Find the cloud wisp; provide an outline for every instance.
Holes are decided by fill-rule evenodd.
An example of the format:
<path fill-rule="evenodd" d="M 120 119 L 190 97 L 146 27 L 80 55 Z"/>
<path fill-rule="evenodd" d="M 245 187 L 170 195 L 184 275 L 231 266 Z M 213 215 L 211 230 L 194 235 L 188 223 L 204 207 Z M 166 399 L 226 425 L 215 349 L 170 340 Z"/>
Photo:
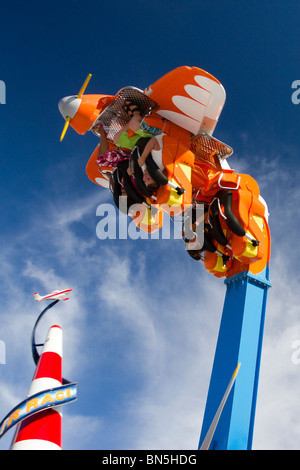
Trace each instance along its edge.
<path fill-rule="evenodd" d="M 99 240 L 96 235 L 96 210 L 99 203 L 107 200 L 106 190 L 70 201 L 52 200 L 43 212 L 47 217 L 33 218 L 27 229 L 8 243 L 7 239 L 2 240 L 8 248 L 1 253 L 2 270 L 0 277 L 4 293 L 1 314 L 1 338 L 7 345 L 7 364 L 1 366 L 1 414 L 5 414 L 27 393 L 34 368 L 30 353 L 29 341 L 32 327 L 39 312 L 37 303 L 33 302 L 32 293 L 37 290 L 42 294 L 57 288 L 73 287 L 71 300 L 58 305 L 38 331 L 41 341 L 51 321 L 61 323 L 64 331 L 64 373 L 68 378 L 79 382 L 79 400 L 65 410 L 65 448 L 131 449 L 197 449 L 225 291 L 223 282 L 208 275 L 201 264 L 188 258 L 181 240 Z M 293 247 L 297 245 L 299 221 L 295 219 L 294 205 L 298 189 L 290 187 L 284 200 L 274 182 L 276 171 L 265 180 L 263 196 L 272 195 L 268 201 L 273 243 L 271 269 L 272 287 L 269 294 L 254 440 L 254 448 L 297 448 L 300 436 L 297 424 L 297 391 L 300 387 L 299 365 L 292 363 L 293 341 L 300 339 L 300 331 L 297 289 L 299 282 Z M 7 441 L 0 440 L 1 448 L 7 448 Z M 281 181 L 287 177 L 281 170 Z"/>

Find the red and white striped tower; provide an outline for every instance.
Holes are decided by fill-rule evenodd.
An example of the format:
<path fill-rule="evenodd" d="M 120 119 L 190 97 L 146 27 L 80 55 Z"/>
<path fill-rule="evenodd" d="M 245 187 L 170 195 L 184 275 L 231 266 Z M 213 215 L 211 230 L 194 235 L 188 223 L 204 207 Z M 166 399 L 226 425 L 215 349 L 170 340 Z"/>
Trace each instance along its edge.
<path fill-rule="evenodd" d="M 26 418 L 18 425 L 12 445 L 11 450 L 62 450 L 62 418 L 61 407 L 45 409 Z M 62 330 L 60 326 L 54 325 L 49 329 L 47 338 L 41 355 L 37 364 L 36 369 L 29 392 L 28 397 L 43 391 L 60 386 L 62 383 Z"/>

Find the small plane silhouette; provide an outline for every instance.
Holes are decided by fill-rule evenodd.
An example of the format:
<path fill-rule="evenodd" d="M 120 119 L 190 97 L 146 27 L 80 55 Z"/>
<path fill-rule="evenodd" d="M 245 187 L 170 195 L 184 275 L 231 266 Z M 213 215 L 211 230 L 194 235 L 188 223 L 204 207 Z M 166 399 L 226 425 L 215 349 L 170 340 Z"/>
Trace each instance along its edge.
<path fill-rule="evenodd" d="M 73 290 L 71 289 L 67 289 L 65 290 L 61 290 L 63 291 L 56 290 L 44 296 L 40 296 L 38 293 L 34 293 L 34 298 L 36 301 L 49 300 L 62 300 L 64 301 L 70 299 L 65 295 L 69 292 Z"/>

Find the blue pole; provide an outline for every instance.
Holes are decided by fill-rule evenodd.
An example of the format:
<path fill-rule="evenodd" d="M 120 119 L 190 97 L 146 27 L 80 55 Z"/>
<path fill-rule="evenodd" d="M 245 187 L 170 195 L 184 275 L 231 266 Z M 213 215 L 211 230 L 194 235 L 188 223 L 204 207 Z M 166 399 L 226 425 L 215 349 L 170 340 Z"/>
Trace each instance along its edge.
<path fill-rule="evenodd" d="M 260 365 L 267 295 L 268 289 L 271 285 L 268 274 L 268 267 L 264 272 L 257 275 L 248 272 L 244 272 L 228 278 L 225 282 L 227 288 L 211 377 L 199 444 L 200 448 L 221 401 L 229 381 L 238 363 L 242 363 L 233 389 L 228 399 L 223 411 L 209 449 L 230 450 L 248 450 L 252 448 L 252 443 Z"/>

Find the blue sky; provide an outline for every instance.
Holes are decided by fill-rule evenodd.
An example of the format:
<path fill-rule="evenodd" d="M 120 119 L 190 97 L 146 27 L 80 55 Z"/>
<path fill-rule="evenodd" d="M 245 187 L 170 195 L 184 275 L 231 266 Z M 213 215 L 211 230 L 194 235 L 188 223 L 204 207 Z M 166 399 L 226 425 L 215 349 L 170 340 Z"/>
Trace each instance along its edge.
<path fill-rule="evenodd" d="M 6 364 L 0 364 L 1 417 L 26 397 L 34 370 L 30 349 L 30 335 L 34 323 L 43 306 L 34 302 L 32 292 L 44 294 L 58 288 L 73 287 L 71 300 L 58 304 L 37 331 L 42 342 L 50 325 L 58 322 L 64 330 L 64 376 L 78 383 L 78 401 L 64 408 L 64 449 L 197 449 L 225 290 L 224 282 L 208 275 L 202 266 L 187 256 L 181 240 L 99 240 L 96 235 L 98 205 L 111 201 L 110 194 L 89 181 L 85 174 L 85 166 L 97 142 L 95 135 L 78 136 L 70 127 L 63 142 L 58 142 L 64 123 L 56 105 L 61 97 L 77 93 L 87 74 L 94 74 L 86 92 L 114 94 L 123 86 L 132 85 L 143 89 L 173 68 L 183 65 L 198 66 L 215 75 L 226 88 L 227 100 L 213 135 L 235 148 L 229 164 L 237 171 L 249 173 L 256 178 L 269 207 L 272 238 L 271 288 L 269 296 L 254 439 L 254 449 L 298 449 L 300 435 L 298 398 L 300 385 L 300 366 L 292 361 L 293 345 L 300 337 L 298 297 L 299 273 L 297 268 L 299 217 L 299 139 L 300 107 L 291 102 L 292 82 L 300 78 L 299 47 L 299 1 L 232 1 L 152 1 L 112 2 L 80 1 L 24 2 L 14 0 L 1 6 L 0 29 L 1 52 L 0 77 L 6 84 L 6 105 L 0 105 L 0 137 L 1 259 L 0 282 L 2 294 L 0 314 L 0 338 L 6 344 Z M 8 449 L 14 432 L 10 431 L 0 442 L 0 449 Z"/>

